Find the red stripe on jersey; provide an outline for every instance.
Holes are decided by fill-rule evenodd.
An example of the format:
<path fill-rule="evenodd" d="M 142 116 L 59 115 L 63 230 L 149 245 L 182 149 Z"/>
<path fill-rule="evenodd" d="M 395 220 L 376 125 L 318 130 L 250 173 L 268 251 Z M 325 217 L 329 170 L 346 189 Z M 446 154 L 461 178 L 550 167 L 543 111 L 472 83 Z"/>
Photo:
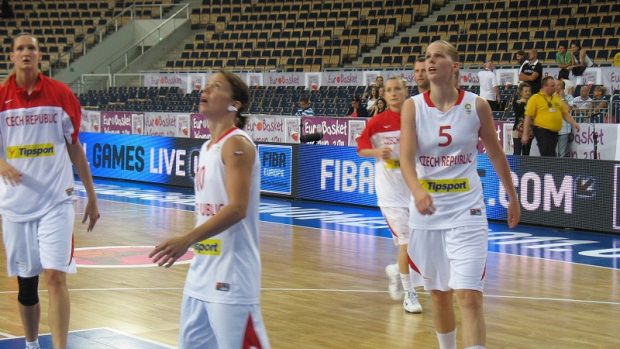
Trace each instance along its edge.
<path fill-rule="evenodd" d="M 408 263 L 411 269 L 420 275 L 422 275 L 418 268 L 409 255 L 407 256 L 408 260 Z"/>
<path fill-rule="evenodd" d="M 481 280 L 485 280 L 484 279 L 486 275 L 486 261 L 485 264 L 483 272 L 481 279 Z"/>
<path fill-rule="evenodd" d="M 424 91 L 423 97 L 424 95 L 424 99 L 429 107 L 435 108 L 435 106 L 430 98 L 430 90 L 425 92 Z M 464 99 L 465 91 L 461 89 L 458 89 L 458 96 L 456 101 L 454 105 L 460 105 L 460 104 L 463 100 Z"/>
<path fill-rule="evenodd" d="M 75 246 L 74 241 L 74 237 L 72 234 L 71 243 L 71 253 L 68 264 L 66 265 L 70 265 L 74 257 L 74 252 Z"/>
<path fill-rule="evenodd" d="M 219 135 L 218 139 L 213 142 L 209 143 L 209 145 L 208 147 L 210 148 L 212 144 L 216 144 L 229 134 L 233 132 L 238 129 L 235 125 L 234 127 L 232 127 L 226 131 L 220 136 Z"/>
<path fill-rule="evenodd" d="M 241 349 L 262 349 L 262 346 L 254 328 L 253 321 L 251 315 L 249 315 L 244 336 L 243 344 Z"/>
<path fill-rule="evenodd" d="M 394 237 L 398 237 L 398 236 L 394 231 L 389 222 L 386 216 L 384 214 L 384 218 L 387 224 L 390 231 Z"/>

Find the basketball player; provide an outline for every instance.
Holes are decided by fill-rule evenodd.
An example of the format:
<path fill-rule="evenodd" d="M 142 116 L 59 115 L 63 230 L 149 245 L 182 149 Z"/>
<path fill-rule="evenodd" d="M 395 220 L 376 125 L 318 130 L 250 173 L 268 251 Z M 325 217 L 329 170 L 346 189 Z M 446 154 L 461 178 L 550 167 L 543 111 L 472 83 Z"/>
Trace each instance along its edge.
<path fill-rule="evenodd" d="M 78 137 L 81 120 L 81 110 L 78 100 L 67 86 L 43 75 L 38 68 L 41 55 L 37 38 L 23 32 L 12 39 L 10 58 L 14 66 L 14 71 L 0 89 L 0 196 L 0 214 L 2 218 L 3 238 L 7 254 L 8 276 L 18 276 L 18 307 L 25 334 L 27 349 L 39 348 L 38 339 L 40 312 L 38 293 L 39 274 L 44 273 L 49 297 L 48 319 L 54 349 L 66 349 L 70 314 L 70 301 L 66 281 L 66 273 L 75 273 L 76 267 L 73 257 L 74 187 L 73 164 L 86 189 L 88 199 L 82 222 L 89 221 L 87 230 L 91 231 L 99 218 L 97 203 L 93 184 L 87 161 Z"/>
<path fill-rule="evenodd" d="M 488 227 L 481 183 L 476 170 L 477 140 L 481 138 L 487 150 L 488 155 L 509 197 L 508 224 L 511 228 L 516 226 L 520 218 L 520 206 L 511 178 L 508 164 L 496 136 L 490 108 L 486 101 L 472 93 L 455 88 L 454 80 L 459 69 L 459 54 L 452 45 L 444 41 L 435 41 L 426 49 L 426 66 L 431 90 L 405 101 L 402 112 L 401 159 L 402 172 L 414 198 L 410 219 L 412 232 L 409 244 L 410 265 L 424 277 L 425 289 L 431 292 L 434 324 L 441 349 L 456 349 L 456 324 L 452 298 L 454 293 L 460 308 L 464 348 L 469 349 L 484 349 L 486 340 L 482 293 L 487 253 Z"/>
<path fill-rule="evenodd" d="M 388 289 L 391 297 L 396 300 L 401 298 L 399 279 L 405 291 L 403 305 L 405 311 L 412 313 L 422 313 L 422 308 L 419 302 L 414 288 L 422 285 L 422 280 L 419 274 L 409 272 L 407 252 L 407 246 L 409 239 L 409 230 L 408 223 L 410 194 L 400 170 L 399 159 L 400 113 L 402 105 L 408 96 L 408 89 L 405 81 L 397 77 L 390 77 L 385 84 L 385 95 L 389 109 L 371 118 L 357 141 L 358 147 L 358 154 L 363 157 L 375 157 L 375 184 L 378 200 L 378 204 L 393 235 L 394 243 L 400 248 L 396 264 L 390 264 L 385 268 L 389 281 Z"/>
<path fill-rule="evenodd" d="M 270 348 L 259 305 L 261 269 L 259 251 L 258 222 L 260 171 L 255 146 L 250 137 L 243 131 L 246 119 L 241 113 L 249 103 L 249 89 L 239 77 L 229 72 L 221 71 L 211 77 L 200 98 L 199 111 L 207 119 L 212 138 L 201 147 L 195 182 L 196 210 L 197 222 L 195 228 L 183 235 L 158 244 L 150 255 L 155 263 L 168 268 L 192 246 L 195 254 L 185 284 L 180 323 L 179 349 L 216 348 Z"/>

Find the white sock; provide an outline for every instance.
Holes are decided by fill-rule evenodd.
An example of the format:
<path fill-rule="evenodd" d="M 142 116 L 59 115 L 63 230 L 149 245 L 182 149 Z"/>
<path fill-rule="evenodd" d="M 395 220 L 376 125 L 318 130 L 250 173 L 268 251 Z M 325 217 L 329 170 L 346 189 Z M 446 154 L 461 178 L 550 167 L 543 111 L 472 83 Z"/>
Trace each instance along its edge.
<path fill-rule="evenodd" d="M 448 333 L 442 333 L 436 332 L 436 333 L 438 340 L 440 349 L 456 349 L 456 329 Z"/>
<path fill-rule="evenodd" d="M 487 349 L 484 346 L 480 345 L 474 345 L 476 346 L 471 346 L 464 349 Z"/>
<path fill-rule="evenodd" d="M 40 347 L 38 339 L 33 340 L 35 341 L 30 342 L 26 341 L 26 348 L 29 349 L 40 349 Z"/>
<path fill-rule="evenodd" d="M 403 274 L 401 273 L 400 275 L 401 281 L 403 288 L 406 292 L 412 291 L 413 290 L 409 274 Z"/>

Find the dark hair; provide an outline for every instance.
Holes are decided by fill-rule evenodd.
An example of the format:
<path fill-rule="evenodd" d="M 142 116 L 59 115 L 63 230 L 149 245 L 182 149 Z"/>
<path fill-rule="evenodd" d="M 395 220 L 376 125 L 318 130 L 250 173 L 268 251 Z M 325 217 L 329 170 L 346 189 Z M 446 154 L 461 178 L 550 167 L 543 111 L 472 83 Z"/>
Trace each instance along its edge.
<path fill-rule="evenodd" d="M 304 103 L 308 103 L 309 101 L 310 100 L 306 97 L 302 96 L 303 97 L 300 97 L 299 101 Z"/>
<path fill-rule="evenodd" d="M 352 102 L 353 101 L 360 103 L 361 103 L 361 101 L 360 97 L 353 96 L 355 97 L 352 98 Z"/>
<path fill-rule="evenodd" d="M 377 106 L 376 113 L 382 112 L 386 110 L 388 108 L 388 104 L 386 100 L 382 97 L 381 97 L 375 102 L 375 106 Z M 379 111 L 378 102 L 381 101 L 382 101 L 384 105 L 384 106 L 383 110 Z"/>
<path fill-rule="evenodd" d="M 531 90 L 531 86 L 530 84 L 526 82 L 521 82 L 518 87 L 518 91 L 517 91 L 519 96 L 520 96 L 525 88 L 530 88 Z"/>
<path fill-rule="evenodd" d="M 237 114 L 235 118 L 235 126 L 241 129 L 244 128 L 247 121 L 247 116 L 242 115 L 242 111 L 244 111 L 247 106 L 249 102 L 249 90 L 247 85 L 240 77 L 233 73 L 225 70 L 220 70 L 216 73 L 223 75 L 226 80 L 231 86 L 232 95 L 232 99 L 239 102 L 242 105 L 238 108 Z"/>

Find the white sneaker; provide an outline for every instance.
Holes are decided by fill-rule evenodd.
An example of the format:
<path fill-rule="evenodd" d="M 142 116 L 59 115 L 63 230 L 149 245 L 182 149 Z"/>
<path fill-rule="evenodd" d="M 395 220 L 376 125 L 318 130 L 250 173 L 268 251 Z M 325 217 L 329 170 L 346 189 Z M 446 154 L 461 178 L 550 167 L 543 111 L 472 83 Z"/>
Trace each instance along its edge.
<path fill-rule="evenodd" d="M 405 293 L 403 302 L 403 306 L 406 312 L 411 313 L 422 313 L 422 307 L 418 300 L 417 295 L 415 291 L 409 291 Z"/>
<path fill-rule="evenodd" d="M 390 297 L 394 300 L 399 300 L 402 296 L 400 274 L 397 264 L 390 264 L 385 267 L 385 271 L 388 278 L 388 289 Z"/>

